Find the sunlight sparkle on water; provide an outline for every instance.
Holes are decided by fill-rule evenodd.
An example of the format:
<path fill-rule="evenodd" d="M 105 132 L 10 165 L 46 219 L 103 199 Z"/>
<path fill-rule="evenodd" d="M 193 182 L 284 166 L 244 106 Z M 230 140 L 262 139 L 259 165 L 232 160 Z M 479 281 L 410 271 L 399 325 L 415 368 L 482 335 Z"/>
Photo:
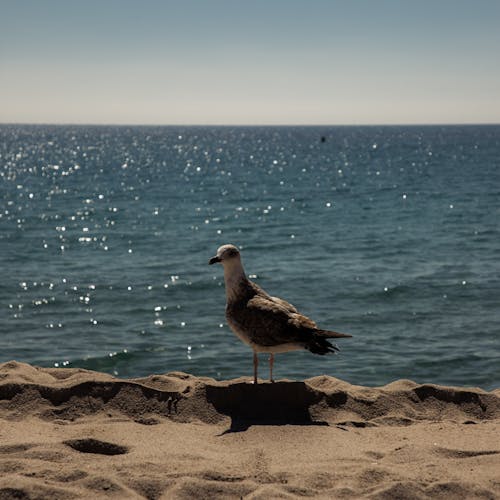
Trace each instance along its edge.
<path fill-rule="evenodd" d="M 498 212 L 498 169 L 494 168 L 500 139 L 498 127 L 441 127 L 335 128 L 321 147 L 317 139 L 328 132 L 312 128 L 183 128 L 47 127 L 1 126 L 0 252 L 6 277 L 3 284 L 4 335 L 0 336 L 0 354 L 37 363 L 77 366 L 130 376 L 177 369 L 224 378 L 241 375 L 241 355 L 248 359 L 247 348 L 230 335 L 224 322 L 223 270 L 205 266 L 218 243 L 233 243 L 247 247 L 245 264 L 266 289 L 300 306 L 314 318 L 355 335 L 335 363 L 303 353 L 289 353 L 277 367 L 280 376 L 302 378 L 321 373 L 339 375 L 353 382 L 385 384 L 393 377 L 405 377 L 409 365 L 418 380 L 491 385 L 496 369 L 473 355 L 465 333 L 480 324 L 482 348 L 493 345 L 498 312 L 492 299 L 496 291 L 498 225 L 492 215 Z M 456 346 L 465 355 L 449 362 L 445 368 L 419 364 L 449 344 L 450 329 L 439 329 L 441 317 L 453 317 Z M 427 352 L 407 349 L 405 343 L 424 334 L 434 335 Z M 403 331 L 405 338 L 390 345 L 391 367 L 376 362 L 386 355 L 387 340 Z M 118 346 L 130 341 L 130 356 L 124 357 Z M 195 362 L 186 360 L 186 344 L 191 344 Z M 229 345 L 223 364 L 217 363 L 223 349 Z M 373 329 L 377 342 L 364 344 Z M 305 278 L 310 274 L 316 278 L 313 288 Z M 419 322 L 407 321 L 416 310 Z"/>

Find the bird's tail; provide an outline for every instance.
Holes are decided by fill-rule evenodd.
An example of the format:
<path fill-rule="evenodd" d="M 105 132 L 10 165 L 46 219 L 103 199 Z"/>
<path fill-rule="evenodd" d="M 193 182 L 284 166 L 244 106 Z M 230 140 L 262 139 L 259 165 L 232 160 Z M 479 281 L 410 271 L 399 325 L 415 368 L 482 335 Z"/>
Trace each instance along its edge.
<path fill-rule="evenodd" d="M 338 352 L 340 350 L 337 345 L 331 343 L 326 339 L 333 338 L 348 338 L 353 336 L 346 334 L 344 334 L 327 330 L 322 330 L 316 329 L 313 333 L 305 347 L 307 349 L 313 353 L 323 355 L 329 353 L 329 352 L 334 353 Z"/>
<path fill-rule="evenodd" d="M 323 337 L 330 338 L 350 338 L 353 336 L 349 334 L 345 334 L 327 330 L 316 330 L 316 332 L 315 333 Z"/>

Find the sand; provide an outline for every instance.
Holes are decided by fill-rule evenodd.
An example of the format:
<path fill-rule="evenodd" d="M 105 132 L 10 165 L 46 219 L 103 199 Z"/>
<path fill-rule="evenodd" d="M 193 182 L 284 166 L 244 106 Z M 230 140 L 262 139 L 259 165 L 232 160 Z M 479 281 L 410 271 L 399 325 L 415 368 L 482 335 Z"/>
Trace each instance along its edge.
<path fill-rule="evenodd" d="M 433 498 L 500 498 L 500 390 L 489 392 L 474 388 L 455 388 L 400 380 L 383 387 L 371 388 L 356 386 L 325 375 L 302 381 L 281 381 L 251 385 L 249 377 L 221 382 L 177 372 L 129 380 L 118 379 L 106 374 L 79 369 L 41 368 L 12 361 L 0 365 L 0 498 L 64 499 L 69 498 L 234 498 L 257 499 L 310 497 L 317 498 L 374 498 L 378 499 Z"/>

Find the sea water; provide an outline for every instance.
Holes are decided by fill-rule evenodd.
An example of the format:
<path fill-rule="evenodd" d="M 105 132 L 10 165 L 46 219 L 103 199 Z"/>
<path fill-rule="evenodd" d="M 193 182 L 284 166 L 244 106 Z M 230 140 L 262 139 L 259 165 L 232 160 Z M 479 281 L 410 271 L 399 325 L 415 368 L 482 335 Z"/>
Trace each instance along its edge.
<path fill-rule="evenodd" d="M 492 388 L 500 387 L 500 126 L 356 127 L 129 127 L 1 125 L 0 134 L 0 361 L 14 359 L 43 366 L 84 367 L 127 377 L 178 370 L 222 379 L 252 374 L 252 351 L 235 337 L 224 320 L 225 299 L 222 267 L 207 265 L 219 245 L 230 242 L 240 247 L 247 274 L 271 294 L 283 297 L 324 328 L 352 334 L 352 339 L 339 340 L 340 355 L 318 356 L 305 351 L 276 355 L 275 377 L 300 379 L 326 373 L 356 384 L 381 385 L 397 379 Z M 262 355 L 261 376 L 267 377 L 267 366 Z"/>

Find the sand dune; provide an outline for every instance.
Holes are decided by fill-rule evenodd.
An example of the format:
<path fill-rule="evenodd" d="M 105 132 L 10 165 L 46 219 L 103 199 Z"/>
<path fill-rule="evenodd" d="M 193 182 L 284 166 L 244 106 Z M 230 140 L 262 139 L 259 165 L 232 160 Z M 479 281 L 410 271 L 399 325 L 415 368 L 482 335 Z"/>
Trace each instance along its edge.
<path fill-rule="evenodd" d="M 0 365 L 0 498 L 22 498 L 272 498 L 495 498 L 500 497 L 500 390 L 488 392 L 473 388 L 455 388 L 400 380 L 381 388 L 358 387 L 325 375 L 302 381 L 283 381 L 253 385 L 245 378 L 221 382 L 177 372 L 128 380 L 82 369 L 40 368 L 12 361 Z"/>

